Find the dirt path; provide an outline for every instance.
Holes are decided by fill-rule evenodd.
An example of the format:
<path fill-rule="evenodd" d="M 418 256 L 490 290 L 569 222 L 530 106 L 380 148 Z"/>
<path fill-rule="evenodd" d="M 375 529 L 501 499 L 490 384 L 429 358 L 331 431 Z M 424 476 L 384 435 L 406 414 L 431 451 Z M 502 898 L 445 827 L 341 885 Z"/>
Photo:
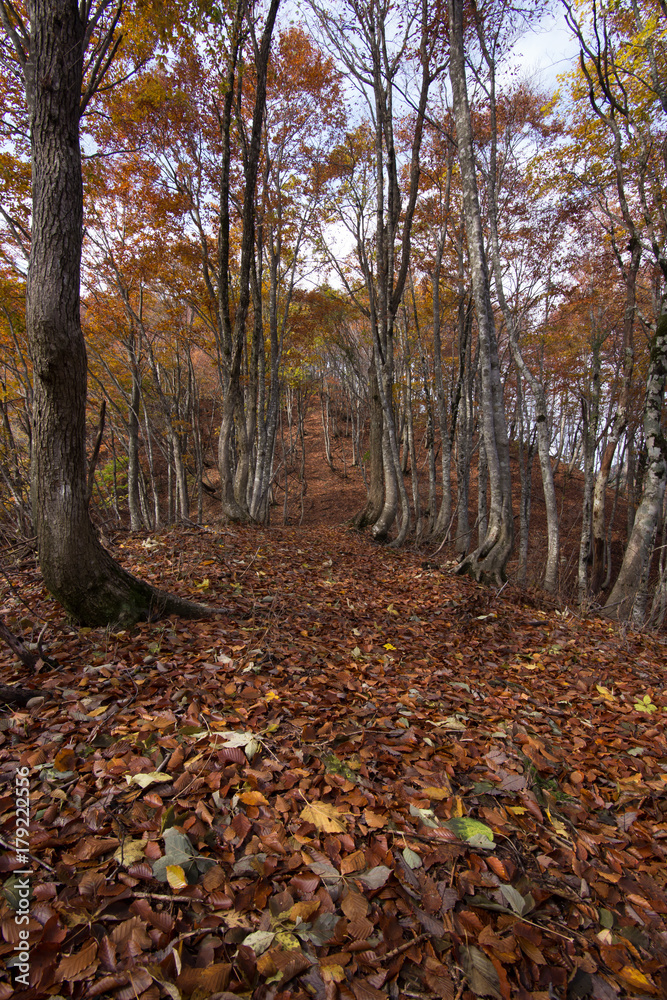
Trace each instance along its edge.
<path fill-rule="evenodd" d="M 351 440 L 342 436 L 332 441 L 334 467 L 333 471 L 326 461 L 323 430 L 319 410 L 313 407 L 306 420 L 306 487 L 302 521 L 298 482 L 295 476 L 290 478 L 289 487 L 291 493 L 289 507 L 289 524 L 298 525 L 300 521 L 303 526 L 334 525 L 348 522 L 365 503 L 366 495 L 360 471 L 351 465 Z M 278 525 L 281 514 L 279 508 L 272 517 L 272 522 Z M 345 449 L 345 463 L 342 450 Z"/>

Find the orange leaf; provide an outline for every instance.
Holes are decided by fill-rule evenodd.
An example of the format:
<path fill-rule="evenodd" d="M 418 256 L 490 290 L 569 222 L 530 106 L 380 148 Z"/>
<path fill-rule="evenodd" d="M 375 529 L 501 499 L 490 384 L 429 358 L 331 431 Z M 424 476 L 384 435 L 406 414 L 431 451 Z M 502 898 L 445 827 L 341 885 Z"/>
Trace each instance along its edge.
<path fill-rule="evenodd" d="M 241 793 L 239 796 L 239 800 L 245 804 L 250 806 L 265 805 L 269 804 L 267 799 L 260 791 L 255 790 Z"/>

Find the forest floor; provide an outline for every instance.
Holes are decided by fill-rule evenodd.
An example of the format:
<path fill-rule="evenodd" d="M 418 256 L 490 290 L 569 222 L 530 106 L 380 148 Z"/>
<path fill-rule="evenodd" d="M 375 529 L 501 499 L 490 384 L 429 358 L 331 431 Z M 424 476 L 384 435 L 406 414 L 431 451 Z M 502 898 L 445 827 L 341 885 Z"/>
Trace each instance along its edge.
<path fill-rule="evenodd" d="M 1 681 L 35 690 L 26 707 L 5 706 L 0 714 L 1 957 L 0 1000 L 40 997 L 179 998 L 396 998 L 594 1000 L 667 996 L 667 693 L 665 636 L 635 632 L 601 618 L 581 616 L 537 592 L 508 585 L 500 593 L 454 576 L 441 556 L 379 547 L 341 524 L 356 508 L 344 481 L 320 462 L 309 477 L 303 524 L 269 528 L 179 527 L 148 535 L 118 532 L 108 542 L 127 567 L 147 579 L 220 610 L 210 620 L 152 622 L 129 631 L 73 628 L 44 592 L 32 555 L 6 570 L 0 611 L 5 624 L 28 640 L 43 631 L 49 660 L 30 672 L 5 648 L 0 650 Z M 15 851 L 18 767 L 30 781 L 30 851 L 24 860 Z M 19 949 L 25 885 L 30 885 L 29 955 Z"/>

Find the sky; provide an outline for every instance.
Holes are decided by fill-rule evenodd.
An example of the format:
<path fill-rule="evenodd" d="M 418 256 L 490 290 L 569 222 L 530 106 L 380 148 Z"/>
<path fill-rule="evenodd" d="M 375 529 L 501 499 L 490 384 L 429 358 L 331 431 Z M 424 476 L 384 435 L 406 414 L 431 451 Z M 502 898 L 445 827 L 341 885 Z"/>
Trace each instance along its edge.
<path fill-rule="evenodd" d="M 572 67 L 578 57 L 578 45 L 565 21 L 564 11 L 559 5 L 553 14 L 547 15 L 542 22 L 539 29 L 526 34 L 514 45 L 513 56 L 514 64 L 519 66 L 523 72 L 531 75 L 535 73 L 545 89 L 552 91 L 558 87 L 557 76 Z"/>

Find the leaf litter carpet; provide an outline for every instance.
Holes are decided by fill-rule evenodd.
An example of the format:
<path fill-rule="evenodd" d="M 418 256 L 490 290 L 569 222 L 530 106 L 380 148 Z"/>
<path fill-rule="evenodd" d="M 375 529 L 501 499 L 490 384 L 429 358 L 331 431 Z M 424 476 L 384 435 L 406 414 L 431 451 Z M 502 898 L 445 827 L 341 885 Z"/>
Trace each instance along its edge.
<path fill-rule="evenodd" d="M 4 707 L 0 716 L 0 814 L 3 878 L 0 1000 L 55 996 L 122 1000 L 174 998 L 455 998 L 609 999 L 667 996 L 667 785 L 665 647 L 659 639 L 558 610 L 539 595 L 506 587 L 500 594 L 452 576 L 412 552 L 381 549 L 343 528 L 302 529 L 179 528 L 154 535 L 118 535 L 113 545 L 125 564 L 147 578 L 223 610 L 213 620 L 152 622 L 129 632 L 73 629 L 45 594 L 32 564 L 14 572 L 3 594 L 3 620 L 26 639 L 45 625 L 44 641 L 56 665 L 29 672 L 2 649 L 2 679 L 36 691 L 26 708 Z M 30 988 L 14 982 L 16 882 L 14 776 L 19 765 L 29 770 L 31 818 Z"/>

